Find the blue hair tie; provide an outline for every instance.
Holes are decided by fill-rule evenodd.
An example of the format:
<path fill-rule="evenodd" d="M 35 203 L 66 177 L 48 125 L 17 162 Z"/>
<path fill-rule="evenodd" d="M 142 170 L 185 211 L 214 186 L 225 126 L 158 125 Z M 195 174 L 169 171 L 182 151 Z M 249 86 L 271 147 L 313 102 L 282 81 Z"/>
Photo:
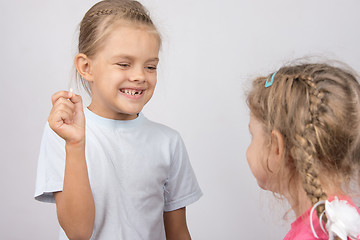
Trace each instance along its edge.
<path fill-rule="evenodd" d="M 273 84 L 274 80 L 274 78 L 277 72 L 274 72 L 272 75 L 270 82 L 269 79 L 271 77 L 268 77 L 265 83 L 265 88 L 269 87 Z"/>

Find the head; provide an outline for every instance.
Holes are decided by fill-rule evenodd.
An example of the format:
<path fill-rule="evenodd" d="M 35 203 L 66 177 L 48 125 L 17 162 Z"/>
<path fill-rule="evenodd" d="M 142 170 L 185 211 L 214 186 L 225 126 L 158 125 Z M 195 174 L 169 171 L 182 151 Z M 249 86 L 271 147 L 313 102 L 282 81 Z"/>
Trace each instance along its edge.
<path fill-rule="evenodd" d="M 144 106 L 151 97 L 156 84 L 156 69 L 158 62 L 158 54 L 161 43 L 160 35 L 144 7 L 139 2 L 131 0 L 105 0 L 99 2 L 89 9 L 80 23 L 80 28 L 78 48 L 78 53 L 75 59 L 75 64 L 77 71 L 79 80 L 86 90 L 92 97 L 92 102 L 90 106 L 98 108 L 108 108 L 116 111 L 116 107 L 113 102 L 110 106 L 106 106 L 110 100 L 105 98 L 116 98 L 116 93 L 106 92 L 110 88 L 115 87 L 120 95 L 130 97 L 125 99 L 131 101 L 130 105 L 143 97 L 141 102 Z M 133 115 L 141 111 L 141 108 L 134 106 L 124 112 Z"/>
<path fill-rule="evenodd" d="M 250 126 L 253 121 L 258 124 L 264 139 L 262 148 L 265 154 L 258 154 L 256 159 L 248 159 L 248 161 L 262 161 L 263 168 L 270 177 L 270 185 L 264 186 L 269 190 L 282 194 L 288 194 L 297 202 L 298 190 L 297 186 L 301 186 L 312 204 L 327 199 L 328 193 L 324 191 L 330 185 L 335 185 L 341 187 L 349 180 L 353 172 L 357 170 L 359 165 L 360 149 L 359 131 L 360 125 L 360 87 L 355 76 L 348 71 L 325 64 L 302 64 L 283 67 L 276 72 L 264 77 L 260 77 L 254 80 L 252 90 L 248 93 L 247 102 L 251 113 Z M 265 82 L 270 81 L 273 75 L 274 80 L 271 86 L 265 88 Z M 322 206 L 317 210 L 322 212 Z"/>

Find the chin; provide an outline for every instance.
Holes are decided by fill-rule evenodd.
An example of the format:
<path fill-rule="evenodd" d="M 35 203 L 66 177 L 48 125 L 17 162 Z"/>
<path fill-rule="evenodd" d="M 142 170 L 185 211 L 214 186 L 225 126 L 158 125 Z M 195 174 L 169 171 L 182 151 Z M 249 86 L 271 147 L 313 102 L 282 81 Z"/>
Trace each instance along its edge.
<path fill-rule="evenodd" d="M 141 112 L 143 108 L 141 107 L 128 107 L 130 108 L 125 108 L 121 111 L 120 112 L 124 114 L 131 115 L 135 115 Z"/>
<path fill-rule="evenodd" d="M 131 116 L 139 114 L 142 110 L 143 109 L 138 109 L 140 110 L 128 111 L 123 114 L 131 115 Z"/>
<path fill-rule="evenodd" d="M 265 186 L 258 184 L 259 187 L 263 190 L 267 191 L 268 190 Z"/>
<path fill-rule="evenodd" d="M 268 191 L 268 190 L 271 191 L 266 184 L 265 184 L 261 182 L 257 181 L 258 186 L 262 189 Z"/>

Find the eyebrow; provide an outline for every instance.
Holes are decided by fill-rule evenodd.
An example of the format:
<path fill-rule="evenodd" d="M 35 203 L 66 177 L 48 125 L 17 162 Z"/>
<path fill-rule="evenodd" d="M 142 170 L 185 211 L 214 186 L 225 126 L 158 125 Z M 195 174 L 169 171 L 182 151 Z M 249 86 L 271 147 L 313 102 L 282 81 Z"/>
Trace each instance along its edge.
<path fill-rule="evenodd" d="M 149 62 L 153 62 L 154 61 L 159 62 L 159 58 L 155 57 L 156 58 L 151 58 L 148 60 L 146 61 Z"/>
<path fill-rule="evenodd" d="M 122 59 L 129 60 L 133 60 L 134 58 L 134 57 L 127 55 L 118 55 L 114 56 L 110 59 L 115 60 L 116 60 L 120 58 Z M 155 58 L 151 58 L 147 60 L 146 61 L 146 62 L 157 61 L 158 63 L 159 59 L 158 57 L 153 57 Z"/>

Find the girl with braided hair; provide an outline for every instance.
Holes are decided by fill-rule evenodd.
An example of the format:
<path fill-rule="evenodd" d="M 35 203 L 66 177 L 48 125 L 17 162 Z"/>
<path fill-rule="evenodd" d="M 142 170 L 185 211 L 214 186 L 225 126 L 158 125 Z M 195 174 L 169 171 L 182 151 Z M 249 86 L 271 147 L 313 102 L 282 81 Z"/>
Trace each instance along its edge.
<path fill-rule="evenodd" d="M 261 188 L 278 194 L 288 200 L 297 218 L 291 225 L 291 229 L 284 239 L 288 240 L 295 239 L 301 240 L 314 239 L 360 239 L 360 212 L 351 199 L 353 181 L 358 185 L 360 161 L 360 86 L 354 74 L 344 69 L 326 64 L 299 64 L 291 66 L 286 66 L 268 76 L 255 79 L 252 88 L 248 94 L 247 101 L 250 111 L 250 117 L 249 128 L 252 139 L 247 151 L 247 160 L 251 170 Z"/>
<path fill-rule="evenodd" d="M 92 98 L 90 105 L 83 108 L 81 97 L 69 91 L 56 92 L 52 97 L 53 106 L 46 124 L 41 145 L 38 168 L 35 198 L 40 201 L 56 203 L 58 221 L 61 227 L 59 239 L 134 240 L 191 239 L 187 228 L 185 210 L 186 206 L 198 200 L 202 194 L 191 166 L 185 146 L 180 136 L 175 130 L 147 119 L 141 112 L 144 106 L 151 98 L 157 81 L 156 70 L 159 60 L 158 55 L 161 43 L 161 38 L 148 13 L 139 2 L 131 0 L 104 0 L 94 5 L 85 15 L 80 25 L 78 52 L 74 61 L 79 79 Z"/>

